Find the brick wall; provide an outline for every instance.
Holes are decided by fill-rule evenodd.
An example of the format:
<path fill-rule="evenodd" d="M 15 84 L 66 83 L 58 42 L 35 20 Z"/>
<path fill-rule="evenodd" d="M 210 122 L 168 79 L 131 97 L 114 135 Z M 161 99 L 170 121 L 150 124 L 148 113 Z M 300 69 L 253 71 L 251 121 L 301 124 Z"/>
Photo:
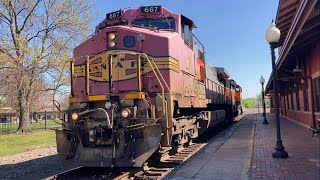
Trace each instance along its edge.
<path fill-rule="evenodd" d="M 280 116 L 282 116 L 287 117 L 294 120 L 309 126 L 310 125 L 313 123 L 312 118 L 312 113 L 310 112 L 298 111 L 294 110 L 290 110 L 286 109 L 286 116 L 285 115 L 284 113 L 280 113 L 285 111 L 281 107 L 279 110 Z M 320 113 L 315 113 L 316 121 L 317 123 L 317 119 L 320 119 Z M 270 111 L 271 114 L 275 114 L 275 109 L 273 108 L 271 108 Z"/>
<path fill-rule="evenodd" d="M 285 116 L 292 119 L 307 125 L 310 125 L 312 122 L 312 96 L 311 83 L 311 79 L 309 78 L 306 83 L 307 83 L 307 91 L 308 99 L 307 104 L 308 102 L 308 111 L 304 111 L 304 102 L 305 104 L 304 98 L 303 91 L 301 88 L 298 93 L 300 105 L 300 110 L 298 110 L 297 105 L 297 99 L 294 92 L 293 97 L 293 109 L 292 106 L 290 94 L 284 95 L 280 97 L 279 98 L 279 111 L 280 115 Z M 303 60 L 304 62 L 301 66 L 300 64 L 301 69 L 303 69 L 304 76 L 308 76 L 314 78 L 319 77 L 320 75 L 320 41 L 318 41 L 314 48 L 310 49 L 310 50 L 309 54 L 305 56 Z M 320 112 L 316 112 L 316 120 L 320 118 Z M 270 108 L 270 113 L 273 114 L 275 113 L 274 108 Z M 287 98 L 289 98 L 289 108 L 287 105 Z M 274 97 L 269 97 L 272 98 Z"/>

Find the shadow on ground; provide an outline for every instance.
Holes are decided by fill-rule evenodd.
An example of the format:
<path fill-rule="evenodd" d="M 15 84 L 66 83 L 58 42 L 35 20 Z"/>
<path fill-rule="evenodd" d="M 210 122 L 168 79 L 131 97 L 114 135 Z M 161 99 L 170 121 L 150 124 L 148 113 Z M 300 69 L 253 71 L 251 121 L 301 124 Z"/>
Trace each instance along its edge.
<path fill-rule="evenodd" d="M 56 154 L 57 155 L 53 155 L 42 157 L 35 159 L 23 162 L 21 162 L 14 164 L 9 164 L 1 165 L 0 168 L 0 179 L 14 179 L 18 180 L 27 179 L 42 179 L 56 174 L 66 170 L 70 169 L 70 167 L 64 167 L 60 161 L 58 155 Z"/>

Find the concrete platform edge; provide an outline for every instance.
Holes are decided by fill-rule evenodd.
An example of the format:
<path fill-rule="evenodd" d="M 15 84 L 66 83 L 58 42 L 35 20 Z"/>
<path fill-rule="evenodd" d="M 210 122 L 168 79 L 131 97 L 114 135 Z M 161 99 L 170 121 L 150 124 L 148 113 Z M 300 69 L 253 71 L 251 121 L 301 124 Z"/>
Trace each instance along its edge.
<path fill-rule="evenodd" d="M 252 130 L 251 134 L 250 143 L 249 142 L 251 149 L 250 147 L 250 151 L 251 157 L 249 162 L 245 164 L 242 172 L 241 179 L 249 179 L 251 176 L 251 171 L 250 171 L 252 164 L 253 157 L 254 141 L 256 129 L 257 117 L 258 113 L 255 118 L 254 124 Z"/>

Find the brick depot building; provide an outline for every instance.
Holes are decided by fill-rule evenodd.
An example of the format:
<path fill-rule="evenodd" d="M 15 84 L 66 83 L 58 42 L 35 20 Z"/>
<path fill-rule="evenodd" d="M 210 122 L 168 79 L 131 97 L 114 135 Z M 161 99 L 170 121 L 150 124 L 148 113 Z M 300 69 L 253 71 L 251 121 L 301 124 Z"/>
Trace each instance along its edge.
<path fill-rule="evenodd" d="M 279 99 L 280 115 L 304 124 L 307 125 L 317 125 L 317 121 L 320 117 L 320 0 L 280 0 L 276 20 L 276 26 L 280 29 L 281 33 L 280 39 L 278 43 L 279 57 L 276 63 L 276 65 L 278 76 Z M 273 94 L 272 90 L 273 88 L 272 77 L 271 75 L 266 87 L 266 93 L 270 95 L 271 105 L 270 112 L 274 114 Z"/>

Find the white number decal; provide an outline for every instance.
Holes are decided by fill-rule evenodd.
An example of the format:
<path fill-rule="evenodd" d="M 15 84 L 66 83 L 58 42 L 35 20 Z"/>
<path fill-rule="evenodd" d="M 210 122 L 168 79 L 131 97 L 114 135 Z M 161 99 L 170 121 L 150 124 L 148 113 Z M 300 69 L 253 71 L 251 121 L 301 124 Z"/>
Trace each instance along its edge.
<path fill-rule="evenodd" d="M 153 7 L 153 6 L 149 7 L 145 7 L 143 11 L 145 12 L 143 13 L 152 13 L 157 12 L 158 8 L 157 6 Z"/>
<path fill-rule="evenodd" d="M 121 12 L 119 11 L 115 12 L 113 12 L 109 14 L 108 13 L 108 18 L 111 19 L 119 18 L 121 16 Z"/>

